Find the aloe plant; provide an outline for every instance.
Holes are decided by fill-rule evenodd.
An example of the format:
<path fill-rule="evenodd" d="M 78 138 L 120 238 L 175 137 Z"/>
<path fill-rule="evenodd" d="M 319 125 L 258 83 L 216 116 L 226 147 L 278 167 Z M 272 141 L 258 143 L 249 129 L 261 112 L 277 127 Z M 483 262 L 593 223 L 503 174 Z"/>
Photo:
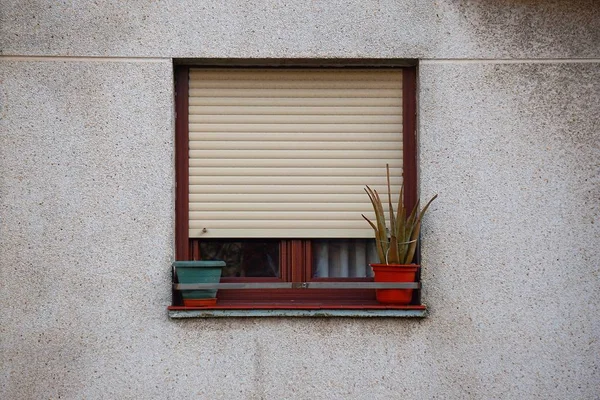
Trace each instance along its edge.
<path fill-rule="evenodd" d="M 402 184 L 396 212 L 394 212 L 391 196 L 391 190 L 389 164 L 386 165 L 389 212 L 389 229 L 388 229 L 385 215 L 384 206 L 377 191 L 366 186 L 365 190 L 369 197 L 376 215 L 375 223 L 370 220 L 363 214 L 363 218 L 367 221 L 374 230 L 376 242 L 377 253 L 382 264 L 411 264 L 415 254 L 423 216 L 434 199 L 437 198 L 437 194 L 430 199 L 423 209 L 419 213 L 419 200 L 417 200 L 416 205 L 409 214 L 404 206 L 403 196 L 404 194 L 404 185 Z"/>

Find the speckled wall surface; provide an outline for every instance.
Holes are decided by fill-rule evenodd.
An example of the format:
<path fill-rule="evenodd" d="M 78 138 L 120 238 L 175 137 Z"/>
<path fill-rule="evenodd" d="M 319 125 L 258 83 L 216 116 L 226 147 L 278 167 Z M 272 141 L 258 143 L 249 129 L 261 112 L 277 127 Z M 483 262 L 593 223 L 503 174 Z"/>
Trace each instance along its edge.
<path fill-rule="evenodd" d="M 93 3 L 4 1 L 0 9 L 0 387 L 1 399 L 165 399 L 169 398 L 244 399 L 466 399 L 596 399 L 600 394 L 600 220 L 600 8 L 595 1 L 437 1 L 321 1 L 165 2 L 140 0 L 121 3 L 102 1 Z M 372 319 L 269 319 L 169 320 L 165 311 L 170 299 L 169 263 L 173 258 L 173 57 L 420 58 L 419 86 L 420 183 L 423 197 L 440 193 L 426 220 L 423 233 L 424 297 L 431 314 L 424 320 Z"/>

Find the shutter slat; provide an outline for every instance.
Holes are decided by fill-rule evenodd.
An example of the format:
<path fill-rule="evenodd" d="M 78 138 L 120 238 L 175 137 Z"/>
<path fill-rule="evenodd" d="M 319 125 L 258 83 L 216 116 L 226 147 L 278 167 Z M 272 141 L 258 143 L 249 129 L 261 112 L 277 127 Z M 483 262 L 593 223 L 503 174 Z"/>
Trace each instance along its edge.
<path fill-rule="evenodd" d="M 189 111 L 192 116 L 196 117 L 204 115 L 251 115 L 255 116 L 266 115 L 283 115 L 287 116 L 296 115 L 359 115 L 363 116 L 374 115 L 386 115 L 401 116 L 401 110 L 399 107 L 387 106 L 348 106 L 344 107 L 336 106 L 282 106 L 278 105 L 266 106 L 249 106 L 223 105 L 221 106 L 190 106 Z"/>
<path fill-rule="evenodd" d="M 229 194 L 226 196 L 222 194 L 207 193 L 190 194 L 189 199 L 190 203 L 216 202 L 244 202 L 253 203 L 257 202 L 272 203 L 324 203 L 328 202 L 335 203 L 350 203 L 363 204 L 366 213 L 370 210 L 370 204 L 368 198 L 365 203 L 366 194 L 364 192 L 353 194 L 308 194 L 249 194 L 245 193 L 241 194 Z M 397 194 L 394 198 L 398 198 Z"/>
<path fill-rule="evenodd" d="M 266 142 L 270 141 L 277 142 L 283 142 L 292 141 L 301 142 L 305 141 L 354 142 L 372 142 L 374 143 L 396 141 L 401 132 L 303 132 L 301 136 L 293 132 L 190 132 L 190 143 L 198 141 L 233 141 L 238 142 L 247 141 L 256 142 L 261 141 Z M 401 142 L 398 143 L 401 147 Z"/>
<path fill-rule="evenodd" d="M 190 96 L 197 97 L 213 97 L 217 96 L 222 97 L 272 97 L 276 98 L 280 97 L 289 98 L 305 97 L 312 98 L 337 98 L 341 97 L 352 98 L 377 98 L 396 97 L 401 91 L 401 89 L 334 89 L 324 88 L 322 89 L 190 89 Z"/>
<path fill-rule="evenodd" d="M 296 115 L 359 115 L 363 116 L 374 115 L 388 115 L 401 116 L 401 110 L 399 107 L 387 106 L 348 106 L 344 107 L 336 106 L 283 106 L 279 105 L 265 106 L 249 106 L 223 105 L 221 106 L 190 106 L 189 111 L 191 115 L 195 117 L 205 115 L 251 115 L 255 116 L 266 115 L 283 115 L 287 116 Z"/>
<path fill-rule="evenodd" d="M 332 81 L 336 80 L 365 81 L 396 81 L 401 83 L 401 70 L 377 69 L 323 69 L 319 70 L 313 69 L 277 69 L 273 68 L 253 69 L 223 69 L 219 68 L 211 69 L 198 69 L 192 68 L 190 71 L 190 78 L 191 82 L 198 80 L 254 80 L 265 81 L 282 80 L 286 81 L 291 80 L 308 80 L 313 81 L 317 80 Z"/>
<path fill-rule="evenodd" d="M 305 167 L 277 168 L 275 169 L 267 167 L 249 167 L 245 165 L 241 167 L 228 166 L 216 168 L 206 167 L 192 167 L 189 169 L 190 177 L 215 177 L 228 176 L 251 177 L 259 177 L 263 176 L 282 177 L 307 176 L 316 177 L 346 177 L 350 176 L 363 177 L 375 176 L 381 173 L 381 167 L 369 168 L 365 167 L 359 168 L 355 168 L 346 166 L 341 168 L 316 168 L 312 166 Z M 390 167 L 390 174 L 394 177 L 400 177 L 402 172 L 401 168 Z"/>
<path fill-rule="evenodd" d="M 386 178 L 382 176 L 271 176 L 254 176 L 250 179 L 246 176 L 204 176 L 206 175 L 196 176 L 189 176 L 190 185 L 270 185 L 352 185 L 356 188 L 356 185 L 363 186 L 367 184 L 377 187 L 386 185 Z M 400 186 L 402 179 L 398 177 L 394 177 L 391 181 L 392 186 Z"/>
<path fill-rule="evenodd" d="M 220 150 L 228 147 L 235 147 L 230 150 L 282 150 L 286 149 L 305 150 L 361 150 L 365 151 L 374 150 L 389 150 L 402 151 L 402 143 L 391 141 L 366 141 L 360 142 L 356 141 L 330 141 L 326 142 L 320 141 L 276 141 L 278 140 L 264 141 L 258 140 L 252 141 L 248 140 L 242 141 L 237 141 L 234 146 L 229 141 L 195 141 L 189 141 L 189 146 L 190 150 Z"/>
<path fill-rule="evenodd" d="M 399 158 L 379 159 L 352 159 L 352 167 L 348 166 L 348 159 L 244 159 L 190 159 L 190 167 L 224 167 L 222 168 L 235 167 L 242 168 L 247 167 L 251 168 L 255 167 L 284 168 L 306 168 L 310 167 L 317 168 L 345 168 L 357 169 L 364 168 L 383 169 L 385 172 L 385 164 L 387 163 L 394 168 L 402 168 L 402 160 Z"/>
<path fill-rule="evenodd" d="M 201 202 L 203 203 L 190 202 L 189 207 L 190 211 L 201 211 L 205 212 L 220 211 L 235 211 L 239 212 L 248 211 L 284 211 L 288 212 L 295 211 L 352 211 L 362 213 L 366 215 L 365 208 L 363 203 L 333 203 L 329 202 L 313 203 L 302 203 L 298 202 L 292 203 L 270 203 L 226 202 Z"/>
<path fill-rule="evenodd" d="M 199 238 L 313 238 L 317 239 L 328 238 L 373 238 L 373 232 L 371 228 L 367 229 L 331 228 L 302 228 L 288 227 L 292 225 L 290 224 L 285 228 L 258 228 L 255 226 L 243 229 L 239 228 L 226 228 L 224 229 L 211 227 L 205 230 L 201 228 L 193 228 L 189 230 L 189 236 Z"/>
<path fill-rule="evenodd" d="M 401 107 L 401 98 L 397 97 L 346 98 L 296 98 L 246 97 L 240 98 L 219 96 L 217 97 L 190 97 L 189 102 L 189 106 L 272 106 L 317 107 L 321 106 L 336 107 Z"/>
<path fill-rule="evenodd" d="M 399 154 L 399 150 L 372 150 L 370 151 L 356 150 L 289 150 L 261 150 L 260 155 L 262 159 L 284 159 L 288 160 L 305 159 L 321 159 L 327 161 L 334 159 L 340 159 L 347 160 L 348 158 L 357 159 L 362 157 L 371 156 L 380 159 L 394 158 Z M 256 160 L 256 150 L 248 150 L 228 149 L 226 150 L 190 150 L 190 157 L 196 159 L 223 159 L 228 158 Z"/>
<path fill-rule="evenodd" d="M 243 185 L 189 185 L 189 194 L 203 193 L 222 194 L 234 194 L 239 193 L 242 187 L 245 194 L 326 194 L 330 194 L 332 185 L 257 185 Z M 358 192 L 362 185 L 335 185 L 336 193 L 341 194 L 353 194 Z M 380 193 L 386 193 L 386 188 L 382 185 L 369 185 L 373 190 L 377 190 Z M 399 187 L 391 187 L 394 192 L 399 191 Z"/>
<path fill-rule="evenodd" d="M 268 211 L 255 211 L 251 213 L 242 211 L 190 211 L 190 218 L 193 220 L 203 221 L 214 220 L 234 220 L 243 221 L 247 220 L 266 221 L 294 220 L 301 221 L 317 221 L 322 224 L 326 225 L 331 221 L 341 220 L 352 221 L 356 215 L 356 211 L 317 211 L 313 210 L 303 211 L 278 211 L 270 210 Z M 374 219 L 375 215 L 372 213 L 364 213 L 369 219 Z M 364 228 L 361 223 L 357 228 Z"/>
<path fill-rule="evenodd" d="M 190 123 L 197 124 L 284 124 L 286 125 L 293 124 L 301 127 L 306 124 L 402 124 L 402 117 L 394 115 L 268 115 L 264 114 L 262 115 L 191 115 L 189 119 Z"/>
<path fill-rule="evenodd" d="M 335 124 L 261 124 L 201 124 L 189 123 L 190 132 L 291 132 L 295 133 L 314 132 L 334 132 L 338 133 L 353 132 L 376 133 L 391 132 L 400 133 L 402 130 L 402 124 L 347 124 L 343 123 Z"/>
<path fill-rule="evenodd" d="M 389 81 L 333 80 L 326 81 L 304 80 L 251 80 L 203 80 L 199 79 L 190 82 L 190 89 L 261 89 L 265 88 L 274 89 L 321 89 L 325 88 L 334 89 L 387 89 L 402 90 L 401 82 L 395 81 Z"/>
<path fill-rule="evenodd" d="M 284 219 L 274 220 L 235 220 L 221 219 L 199 220 L 190 220 L 190 229 L 205 229 L 210 230 L 211 228 L 232 229 L 241 228 L 239 229 L 250 228 L 262 229 L 267 228 L 286 229 L 292 226 L 296 228 L 329 229 L 337 228 L 350 229 L 363 229 L 366 223 L 362 218 L 359 220 L 345 220 L 329 221 L 317 219 L 303 220 Z"/>

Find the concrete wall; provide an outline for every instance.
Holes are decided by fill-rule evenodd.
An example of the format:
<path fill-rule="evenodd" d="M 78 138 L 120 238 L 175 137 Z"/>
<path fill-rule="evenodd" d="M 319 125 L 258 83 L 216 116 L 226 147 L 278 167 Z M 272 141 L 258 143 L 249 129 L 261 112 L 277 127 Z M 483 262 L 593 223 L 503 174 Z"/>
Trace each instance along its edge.
<path fill-rule="evenodd" d="M 74 2 L 5 0 L 0 7 L 0 331 L 1 399 L 249 398 L 362 399 L 598 398 L 600 383 L 600 250 L 600 132 L 600 8 L 595 1 L 314 1 L 182 1 Z M 425 320 L 369 319 L 272 319 L 170 320 L 165 310 L 170 301 L 170 263 L 173 258 L 173 57 L 222 58 L 420 58 L 419 87 L 420 180 L 423 197 L 440 193 L 427 218 L 423 234 L 424 298 L 431 312 Z"/>

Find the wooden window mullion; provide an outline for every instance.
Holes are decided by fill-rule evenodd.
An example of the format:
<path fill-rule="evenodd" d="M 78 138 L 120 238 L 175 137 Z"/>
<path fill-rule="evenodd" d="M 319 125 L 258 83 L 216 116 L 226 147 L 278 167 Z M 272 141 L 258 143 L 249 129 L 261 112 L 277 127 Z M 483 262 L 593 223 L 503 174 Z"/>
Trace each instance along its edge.
<path fill-rule="evenodd" d="M 304 246 L 304 240 L 295 239 L 290 241 L 291 247 L 291 278 L 290 276 L 292 282 L 304 282 L 304 268 L 306 260 L 305 261 Z"/>
<path fill-rule="evenodd" d="M 303 281 L 307 282 L 311 280 L 313 275 L 312 270 L 312 266 L 313 262 L 312 257 L 312 240 L 304 240 L 303 247 L 303 263 L 302 267 Z"/>
<path fill-rule="evenodd" d="M 279 262 L 280 272 L 280 279 L 285 282 L 289 281 L 291 278 L 291 254 L 289 242 L 288 240 L 282 240 L 280 243 L 280 258 Z"/>

